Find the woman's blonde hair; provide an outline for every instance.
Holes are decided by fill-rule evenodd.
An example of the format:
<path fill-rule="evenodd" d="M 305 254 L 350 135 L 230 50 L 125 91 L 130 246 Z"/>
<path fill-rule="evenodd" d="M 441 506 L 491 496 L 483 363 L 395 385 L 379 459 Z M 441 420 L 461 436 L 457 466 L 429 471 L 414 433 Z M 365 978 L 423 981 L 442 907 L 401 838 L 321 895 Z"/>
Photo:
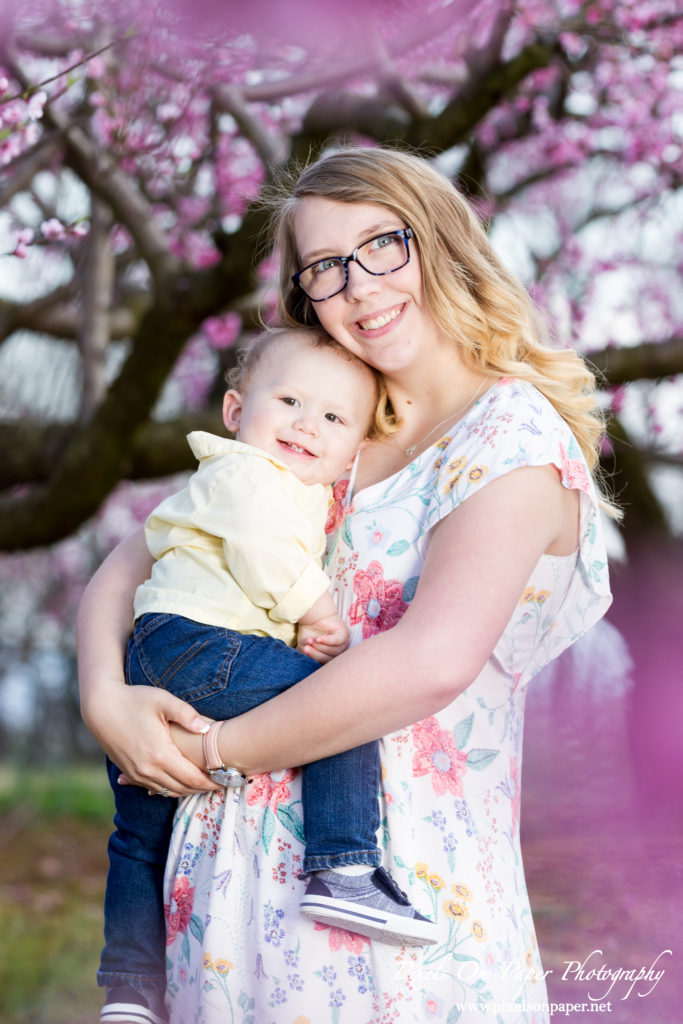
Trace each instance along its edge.
<path fill-rule="evenodd" d="M 604 432 L 604 420 L 596 399 L 595 377 L 575 350 L 550 347 L 542 320 L 523 285 L 508 271 L 494 251 L 476 214 L 451 183 L 423 158 L 394 149 L 349 147 L 333 151 L 301 170 L 293 181 L 282 183 L 279 198 L 274 201 L 273 235 L 280 252 L 280 317 L 286 325 L 319 325 L 314 305 L 290 278 L 301 267 L 294 229 L 294 215 L 299 201 L 306 197 L 321 197 L 344 203 L 373 203 L 391 210 L 412 230 L 419 248 L 425 294 L 433 317 L 442 330 L 460 344 L 463 358 L 469 366 L 495 377 L 514 377 L 531 383 L 550 401 L 572 430 L 593 473 L 598 469 L 600 442 Z"/>

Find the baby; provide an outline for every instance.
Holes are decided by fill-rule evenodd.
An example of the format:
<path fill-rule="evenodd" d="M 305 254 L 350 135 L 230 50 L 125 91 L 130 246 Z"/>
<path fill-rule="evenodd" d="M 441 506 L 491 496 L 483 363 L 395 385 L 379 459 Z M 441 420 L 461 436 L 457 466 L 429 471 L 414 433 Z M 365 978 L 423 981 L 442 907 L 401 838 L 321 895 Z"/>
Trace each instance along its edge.
<path fill-rule="evenodd" d="M 331 484 L 349 468 L 375 424 L 381 389 L 376 372 L 320 330 L 268 330 L 252 345 L 223 401 L 223 419 L 235 442 L 197 431 L 187 437 L 200 466 L 184 489 L 159 504 L 145 525 L 147 544 L 156 561 L 150 578 L 138 588 L 135 599 L 135 624 L 126 659 L 127 683 L 165 687 L 214 721 L 203 736 L 207 772 L 219 785 L 235 789 L 247 782 L 241 774 L 221 761 L 216 740 L 221 720 L 239 715 L 285 690 L 346 648 L 350 632 L 336 610 L 321 563 Z M 302 797 L 306 846 L 303 869 L 309 879 L 300 910 L 317 921 L 394 943 L 420 945 L 436 942 L 436 926 L 416 911 L 383 867 L 377 842 L 379 774 L 378 744 L 372 743 L 303 767 Z M 119 769 L 108 764 L 116 805 L 116 830 L 109 842 L 110 864 L 105 901 L 105 941 L 98 979 L 108 990 L 100 1024 L 136 1021 L 145 1024 L 163 1024 L 165 977 L 165 936 L 162 889 L 164 867 L 177 800 L 171 798 L 151 799 L 142 788 L 117 785 Z"/>

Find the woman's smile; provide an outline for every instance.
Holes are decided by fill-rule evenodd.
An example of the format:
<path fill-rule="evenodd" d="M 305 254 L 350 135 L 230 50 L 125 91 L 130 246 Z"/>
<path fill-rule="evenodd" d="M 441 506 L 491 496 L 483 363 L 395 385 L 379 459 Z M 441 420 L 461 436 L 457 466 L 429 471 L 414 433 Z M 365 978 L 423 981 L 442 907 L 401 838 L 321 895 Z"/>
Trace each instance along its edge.
<path fill-rule="evenodd" d="M 375 313 L 369 316 L 357 319 L 356 323 L 359 329 L 367 336 L 379 336 L 385 332 L 385 328 L 401 317 L 406 307 L 406 303 L 402 303 L 387 311 Z"/>

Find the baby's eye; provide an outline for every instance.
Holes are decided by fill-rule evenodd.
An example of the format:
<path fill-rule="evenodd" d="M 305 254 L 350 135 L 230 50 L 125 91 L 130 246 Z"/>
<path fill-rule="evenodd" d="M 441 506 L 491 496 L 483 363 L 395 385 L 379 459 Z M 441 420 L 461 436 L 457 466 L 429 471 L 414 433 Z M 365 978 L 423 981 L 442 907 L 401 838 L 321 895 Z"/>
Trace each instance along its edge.
<path fill-rule="evenodd" d="M 326 421 L 327 420 L 330 422 L 337 423 L 341 423 L 343 422 L 338 415 L 334 413 L 329 412 L 325 414 Z"/>
<path fill-rule="evenodd" d="M 282 402 L 287 405 L 293 407 L 298 405 L 298 400 L 291 396 L 283 396 L 281 399 Z"/>

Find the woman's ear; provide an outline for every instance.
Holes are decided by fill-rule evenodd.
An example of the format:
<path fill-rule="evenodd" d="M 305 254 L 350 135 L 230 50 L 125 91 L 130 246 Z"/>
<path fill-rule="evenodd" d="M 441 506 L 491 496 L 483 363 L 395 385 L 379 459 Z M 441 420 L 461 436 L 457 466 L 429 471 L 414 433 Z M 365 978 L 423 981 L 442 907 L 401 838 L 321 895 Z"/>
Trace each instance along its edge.
<path fill-rule="evenodd" d="M 226 392 L 224 396 L 222 409 L 224 425 L 229 432 L 236 432 L 239 430 L 242 408 L 242 398 L 239 392 L 231 389 Z"/>

